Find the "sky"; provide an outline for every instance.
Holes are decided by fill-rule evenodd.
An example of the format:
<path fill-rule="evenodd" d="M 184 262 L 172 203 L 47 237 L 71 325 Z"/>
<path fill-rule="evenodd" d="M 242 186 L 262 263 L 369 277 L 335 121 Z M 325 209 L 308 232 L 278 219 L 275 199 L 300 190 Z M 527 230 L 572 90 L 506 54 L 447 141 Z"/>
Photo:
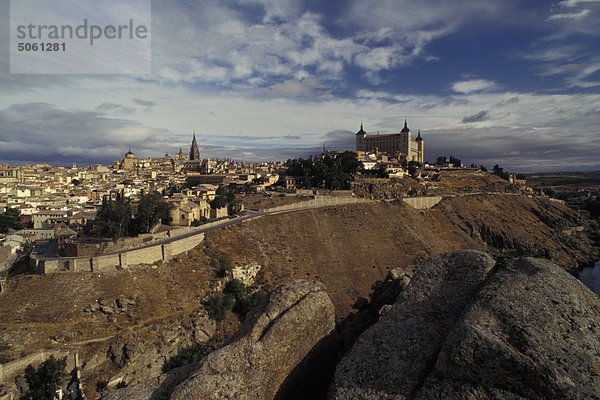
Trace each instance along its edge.
<path fill-rule="evenodd" d="M 188 151 L 195 131 L 202 156 L 249 161 L 283 160 L 316 154 L 324 150 L 354 150 L 355 136 L 362 122 L 367 133 L 399 133 L 406 119 L 415 138 L 419 129 L 424 139 L 425 160 L 434 161 L 439 155 L 454 156 L 466 163 L 491 167 L 496 163 L 513 172 L 600 170 L 600 0 L 452 0 L 218 0 L 152 1 L 151 20 L 151 74 L 127 75 L 26 75 L 9 73 L 9 0 L 0 1 L 0 163 L 18 164 L 44 162 L 57 165 L 111 164 L 130 149 L 140 158 Z M 41 10 L 31 10 L 32 20 L 43 18 Z"/>

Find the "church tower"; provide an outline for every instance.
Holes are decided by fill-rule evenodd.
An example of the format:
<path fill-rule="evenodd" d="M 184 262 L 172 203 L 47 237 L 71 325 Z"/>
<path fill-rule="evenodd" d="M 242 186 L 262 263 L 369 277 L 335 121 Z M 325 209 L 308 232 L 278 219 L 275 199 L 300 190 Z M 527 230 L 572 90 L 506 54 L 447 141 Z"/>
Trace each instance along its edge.
<path fill-rule="evenodd" d="M 423 140 L 420 130 L 419 129 L 417 138 L 415 140 L 417 144 L 417 161 L 422 164 L 423 164 L 424 155 Z"/>
<path fill-rule="evenodd" d="M 194 131 L 193 140 L 190 149 L 189 156 L 189 160 L 192 161 L 199 161 L 200 159 L 200 155 Z"/>
<path fill-rule="evenodd" d="M 364 139 L 365 139 L 367 135 L 363 128 L 363 125 L 361 121 L 360 129 L 356 134 L 356 151 L 365 151 L 367 150 L 366 145 Z"/>

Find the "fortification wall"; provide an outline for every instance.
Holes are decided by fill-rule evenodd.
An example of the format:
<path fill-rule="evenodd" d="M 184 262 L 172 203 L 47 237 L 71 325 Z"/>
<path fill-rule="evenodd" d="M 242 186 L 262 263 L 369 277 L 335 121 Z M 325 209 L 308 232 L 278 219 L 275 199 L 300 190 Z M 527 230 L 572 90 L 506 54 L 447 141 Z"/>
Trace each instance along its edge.
<path fill-rule="evenodd" d="M 430 197 L 419 197 L 403 198 L 403 202 L 404 202 L 414 208 L 419 209 L 428 209 L 434 206 L 442 200 L 442 196 L 432 196 Z"/>
<path fill-rule="evenodd" d="M 121 253 L 121 255 L 126 257 L 126 261 L 123 266 L 127 265 L 146 264 L 151 264 L 155 262 L 163 260 L 162 245 L 158 244 L 153 246 L 137 249 L 132 250 Z M 121 257 L 122 262 L 124 257 Z"/>
<path fill-rule="evenodd" d="M 204 240 L 204 234 L 198 234 L 162 245 L 162 249 L 164 261 L 168 261 L 174 256 L 190 250 L 194 248 Z"/>
<path fill-rule="evenodd" d="M 116 267 L 120 267 L 120 254 L 113 254 L 109 255 L 101 256 L 96 256 L 92 257 L 91 262 L 91 272 L 105 272 L 114 271 Z"/>
<path fill-rule="evenodd" d="M 129 266 L 141 264 L 152 264 L 159 261 L 167 261 L 179 254 L 191 250 L 203 241 L 205 234 L 199 233 L 188 237 L 176 238 L 167 243 L 159 243 L 150 246 L 137 249 L 133 249 L 107 255 L 99 255 L 91 257 L 77 257 L 49 259 L 37 259 L 33 256 L 30 261 L 31 270 L 36 273 L 47 273 L 61 271 L 98 272 L 107 272 L 126 268 Z M 218 223 L 204 224 L 203 227 L 210 227 Z"/>
<path fill-rule="evenodd" d="M 345 196 L 316 196 L 315 199 L 285 205 L 261 210 L 263 212 L 281 212 L 304 209 L 321 207 L 330 206 L 352 204 L 356 203 L 373 201 L 369 199 Z"/>
<path fill-rule="evenodd" d="M 74 367 L 74 362 L 73 357 L 70 357 L 71 352 L 60 350 L 43 350 L 23 358 L 4 364 L 0 364 L 0 384 L 7 384 L 14 382 L 14 378 L 19 375 L 23 375 L 26 368 L 30 363 L 33 367 L 37 367 L 42 363 L 48 359 L 52 354 L 57 360 L 67 356 L 67 365 L 65 369 L 69 373 Z"/>

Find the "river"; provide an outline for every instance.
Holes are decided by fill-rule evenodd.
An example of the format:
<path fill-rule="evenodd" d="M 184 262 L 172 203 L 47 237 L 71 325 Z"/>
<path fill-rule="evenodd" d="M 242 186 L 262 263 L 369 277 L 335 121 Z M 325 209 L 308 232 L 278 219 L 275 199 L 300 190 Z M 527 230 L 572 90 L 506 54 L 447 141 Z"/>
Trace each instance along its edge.
<path fill-rule="evenodd" d="M 590 267 L 584 268 L 579 272 L 579 277 L 582 282 L 587 286 L 591 288 L 594 292 L 600 295 L 600 261 L 597 261 L 594 267 Z"/>

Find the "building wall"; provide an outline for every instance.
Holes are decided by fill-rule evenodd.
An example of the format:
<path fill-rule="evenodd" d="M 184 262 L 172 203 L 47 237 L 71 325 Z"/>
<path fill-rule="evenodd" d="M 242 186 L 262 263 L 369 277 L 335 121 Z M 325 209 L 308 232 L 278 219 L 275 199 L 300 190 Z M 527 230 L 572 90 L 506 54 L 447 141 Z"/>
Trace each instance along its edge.
<path fill-rule="evenodd" d="M 339 205 L 352 204 L 356 203 L 374 201 L 368 199 L 352 197 L 334 196 L 319 196 L 314 199 L 306 201 L 299 202 L 272 208 L 259 210 L 262 212 L 282 212 L 296 210 Z"/>
<path fill-rule="evenodd" d="M 53 350 L 49 351 L 43 350 L 36 353 L 20 359 L 4 364 L 0 364 L 0 385 L 9 383 L 14 381 L 15 377 L 23 374 L 28 365 L 30 365 L 37 367 L 48 359 L 52 354 L 57 360 L 67 356 L 67 365 L 65 369 L 70 372 L 75 366 L 69 351 Z"/>
<path fill-rule="evenodd" d="M 119 254 L 111 254 L 113 255 L 95 256 L 91 258 L 91 272 L 104 272 L 113 271 L 120 266 L 120 258 Z"/>
<path fill-rule="evenodd" d="M 223 208 L 214 209 L 210 209 L 210 218 L 212 219 L 226 217 L 228 216 L 228 212 L 227 207 L 221 207 Z"/>
<path fill-rule="evenodd" d="M 356 134 L 356 151 L 362 151 L 364 152 L 377 150 L 383 152 L 393 155 L 400 153 L 406 156 L 407 161 L 417 161 L 423 164 L 423 141 L 418 142 L 415 140 L 411 139 L 411 132 L 402 132 L 397 134 L 376 135 Z"/>
<path fill-rule="evenodd" d="M 179 238 L 167 243 L 160 243 L 150 246 L 138 249 L 127 250 L 112 254 L 87 257 L 64 257 L 52 259 L 35 259 L 33 256 L 30 261 L 30 265 L 32 272 L 39 273 L 48 273 L 62 271 L 85 272 L 108 272 L 126 268 L 129 266 L 141 264 L 151 264 L 161 261 L 168 261 L 173 257 L 184 252 L 191 250 L 203 241 L 204 237 L 204 233 L 193 234 L 194 230 L 198 230 L 200 228 L 192 228 L 178 235 L 183 235 L 192 233 L 190 236 Z M 207 224 L 203 227 L 208 227 L 214 224 Z"/>
<path fill-rule="evenodd" d="M 442 200 L 442 196 L 432 196 L 428 197 L 421 197 L 403 198 L 403 202 L 404 202 L 414 208 L 419 209 L 428 209 L 432 207 L 438 203 Z"/>

